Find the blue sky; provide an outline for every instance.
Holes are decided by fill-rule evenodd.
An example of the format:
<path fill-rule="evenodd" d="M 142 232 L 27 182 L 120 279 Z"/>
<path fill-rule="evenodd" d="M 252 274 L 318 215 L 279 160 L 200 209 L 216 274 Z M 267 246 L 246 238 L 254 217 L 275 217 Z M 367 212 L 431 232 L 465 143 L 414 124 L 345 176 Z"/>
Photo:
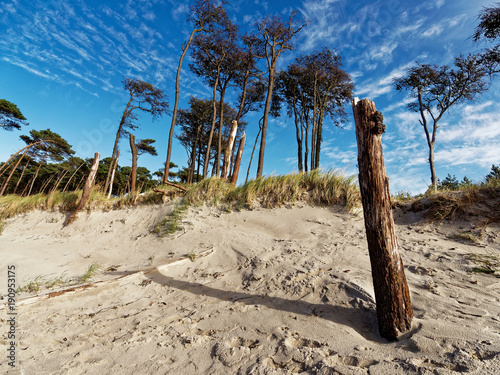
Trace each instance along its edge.
<path fill-rule="evenodd" d="M 122 83 L 123 77 L 143 79 L 165 91 L 173 105 L 175 74 L 182 44 L 191 32 L 191 25 L 186 22 L 190 4 L 171 0 L 127 0 L 121 1 L 3 0 L 0 18 L 0 97 L 16 103 L 31 124 L 20 131 L 0 132 L 0 160 L 4 161 L 24 145 L 18 137 L 32 129 L 51 129 L 67 139 L 80 157 L 91 157 L 97 150 L 104 157 L 110 156 L 117 127 L 127 99 Z M 283 69 L 298 56 L 327 47 L 338 50 L 344 60 L 344 67 L 355 83 L 355 96 L 372 99 L 384 116 L 386 131 L 384 138 L 384 155 L 392 192 L 407 191 L 418 193 L 426 190 L 430 177 L 424 133 L 417 116 L 406 108 L 409 99 L 394 90 L 392 81 L 416 63 L 452 64 L 455 56 L 477 51 L 486 45 L 475 45 L 470 38 L 477 23 L 477 16 L 482 7 L 493 5 L 493 1 L 448 0 L 408 1 L 393 0 L 385 1 L 314 0 L 256 1 L 229 1 L 226 8 L 231 18 L 244 30 L 252 31 L 255 22 L 268 14 L 278 13 L 287 17 L 296 8 L 301 17 L 310 21 L 297 37 L 295 50 L 284 52 L 278 65 Z M 500 164 L 500 80 L 496 79 L 487 93 L 474 103 L 466 103 L 453 109 L 443 117 L 436 141 L 436 164 L 438 177 L 444 179 L 448 173 L 478 181 L 488 173 L 492 164 Z M 297 170 L 295 128 L 292 120 L 284 117 L 269 121 L 264 174 L 284 174 Z M 350 123 L 343 129 L 326 126 L 321 158 L 321 167 L 339 169 L 349 175 L 356 173 L 357 153 L 352 113 L 349 107 Z M 155 122 L 143 115 L 135 138 L 155 138 L 159 157 L 141 156 L 138 163 L 154 171 L 163 166 L 171 117 L 166 116 Z M 186 108 L 189 97 L 211 98 L 211 90 L 189 71 L 189 53 L 183 65 L 180 108 Z M 258 114 L 248 115 L 247 140 L 240 175 L 244 177 L 257 130 Z M 174 144 L 172 161 L 181 166 L 187 165 L 187 154 L 180 145 Z M 120 165 L 131 165 L 128 143 L 125 138 L 121 143 Z M 256 176 L 255 160 L 250 175 Z"/>

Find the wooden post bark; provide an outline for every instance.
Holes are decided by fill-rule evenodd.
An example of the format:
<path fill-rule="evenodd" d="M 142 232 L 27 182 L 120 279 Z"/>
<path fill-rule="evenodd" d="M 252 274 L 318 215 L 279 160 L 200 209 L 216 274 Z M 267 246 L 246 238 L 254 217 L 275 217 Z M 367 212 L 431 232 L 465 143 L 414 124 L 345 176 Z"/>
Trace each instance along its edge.
<path fill-rule="evenodd" d="M 231 180 L 231 184 L 236 185 L 238 177 L 241 160 L 244 147 L 245 146 L 246 136 L 245 132 L 244 131 L 240 140 L 239 146 L 236 158 L 235 160 L 233 172 Z"/>
<path fill-rule="evenodd" d="M 100 153 L 96 152 L 94 158 L 92 166 L 88 177 L 84 186 L 82 196 L 78 205 L 76 209 L 70 214 L 65 223 L 64 226 L 71 224 L 77 217 L 78 212 L 84 208 L 87 201 L 90 195 L 90 191 L 95 179 L 99 165 Z"/>
<path fill-rule="evenodd" d="M 403 332 L 410 329 L 413 313 L 409 290 L 399 252 L 391 206 L 389 191 L 389 183 L 384 164 L 382 148 L 382 135 L 385 129 L 382 114 L 376 110 L 374 102 L 366 99 L 359 101 L 356 97 L 353 101 L 353 110 L 356 127 L 356 133 L 358 148 L 359 182 L 364 213 L 364 218 L 374 287 L 380 335 L 389 340 L 397 340 L 398 331 Z"/>
<path fill-rule="evenodd" d="M 237 121 L 233 120 L 232 123 L 231 131 L 229 137 L 228 143 L 224 156 L 223 168 L 222 170 L 221 177 L 224 181 L 227 177 L 230 165 L 230 159 L 235 140 L 238 126 Z"/>

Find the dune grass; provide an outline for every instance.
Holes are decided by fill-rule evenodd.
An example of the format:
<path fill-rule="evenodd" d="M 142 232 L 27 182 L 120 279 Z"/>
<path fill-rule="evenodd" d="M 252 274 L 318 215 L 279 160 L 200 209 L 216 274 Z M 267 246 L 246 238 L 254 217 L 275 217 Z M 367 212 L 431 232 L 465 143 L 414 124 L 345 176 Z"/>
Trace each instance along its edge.
<path fill-rule="evenodd" d="M 476 267 L 471 268 L 471 272 L 476 273 L 480 273 L 494 275 L 497 277 L 500 277 L 500 258 L 494 255 L 480 254 L 476 254 L 472 253 L 468 254 L 466 258 L 476 264 Z"/>
<path fill-rule="evenodd" d="M 93 263 L 88 266 L 86 272 L 82 276 L 68 277 L 64 273 L 57 277 L 48 278 L 40 275 L 37 276 L 31 280 L 21 285 L 17 290 L 17 292 L 37 293 L 44 289 L 50 289 L 58 287 L 68 287 L 86 283 L 90 281 L 102 267 L 97 263 Z"/>
<path fill-rule="evenodd" d="M 354 177 L 346 177 L 335 171 L 321 172 L 315 169 L 313 172 L 263 177 L 252 180 L 240 187 L 235 187 L 216 178 L 207 179 L 189 189 L 184 199 L 189 204 L 197 205 L 202 203 L 217 204 L 222 203 L 229 204 L 235 208 L 252 207 L 257 204 L 266 208 L 278 207 L 286 203 L 301 201 L 317 205 L 344 205 L 348 210 L 359 204 L 360 200 L 359 190 L 356 185 Z"/>
<path fill-rule="evenodd" d="M 395 195 L 391 197 L 393 207 L 401 207 L 407 210 L 415 212 L 423 212 L 426 217 L 431 221 L 437 221 L 461 219 L 468 217 L 480 217 L 486 224 L 500 221 L 500 186 L 494 183 L 471 185 L 455 190 L 443 190 L 436 192 L 429 192 L 418 196 L 412 197 L 405 193 Z"/>
<path fill-rule="evenodd" d="M 5 224 L 4 221 L 9 218 L 35 210 L 55 211 L 57 210 L 64 213 L 75 210 L 83 192 L 79 191 L 65 192 L 56 191 L 49 194 L 40 193 L 32 196 L 22 197 L 18 195 L 7 195 L 0 198 L 0 235 Z M 157 204 L 162 202 L 161 197 L 152 191 L 144 192 L 146 193 L 135 192 L 124 196 L 108 198 L 103 192 L 101 188 L 98 186 L 92 189 L 85 210 L 90 211 L 97 209 L 109 210 L 145 204 Z M 164 189 L 175 189 L 168 187 L 164 187 Z"/>
<path fill-rule="evenodd" d="M 218 178 L 209 178 L 188 187 L 188 191 L 182 200 L 167 217 L 156 226 L 155 232 L 161 235 L 167 235 L 173 233 L 182 228 L 180 224 L 184 211 L 190 206 L 198 206 L 204 204 L 217 206 L 223 211 L 227 212 L 260 206 L 266 208 L 272 208 L 299 201 L 303 201 L 311 204 L 324 206 L 333 205 L 344 205 L 348 211 L 360 204 L 360 194 L 354 177 L 346 177 L 335 171 L 321 172 L 316 170 L 308 173 L 299 173 L 284 175 L 264 177 L 252 180 L 239 187 L 235 187 Z"/>
<path fill-rule="evenodd" d="M 184 211 L 191 205 L 199 205 L 203 204 L 220 205 L 222 209 L 228 212 L 234 209 L 251 208 L 258 205 L 267 208 L 278 207 L 286 203 L 301 201 L 316 205 L 344 205 L 349 211 L 360 203 L 360 195 L 354 177 L 346 177 L 336 171 L 322 172 L 315 170 L 311 172 L 264 177 L 252 180 L 240 187 L 235 187 L 217 178 L 210 178 L 195 184 L 185 186 L 188 190 L 181 202 L 177 205 L 169 216 L 159 223 L 155 231 L 160 234 L 167 234 L 175 232 L 181 228 L 180 223 Z M 39 194 L 28 197 L 22 197 L 15 195 L 8 195 L 0 198 L 0 234 L 5 219 L 37 209 L 51 211 L 70 212 L 75 209 L 81 197 L 82 191 L 64 192 L 55 191 L 49 194 Z M 100 187 L 96 186 L 92 190 L 85 209 L 89 212 L 96 209 L 105 210 L 117 209 L 142 204 L 156 204 L 162 202 L 162 196 L 152 191 L 141 193 L 137 192 L 123 196 L 108 199 Z M 169 186 L 158 187 L 165 191 L 172 190 L 173 196 L 183 195 L 181 191 Z"/>

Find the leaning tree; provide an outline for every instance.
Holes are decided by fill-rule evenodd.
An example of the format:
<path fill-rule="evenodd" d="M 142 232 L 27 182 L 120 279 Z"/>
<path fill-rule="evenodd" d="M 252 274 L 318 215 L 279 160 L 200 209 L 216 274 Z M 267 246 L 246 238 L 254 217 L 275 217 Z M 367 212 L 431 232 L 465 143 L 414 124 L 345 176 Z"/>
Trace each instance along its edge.
<path fill-rule="evenodd" d="M 29 157 L 28 162 L 33 164 L 31 165 L 37 169 L 32 173 L 27 173 L 31 175 L 30 182 L 26 182 L 25 191 L 29 183 L 29 189 L 27 195 L 30 195 L 33 189 L 36 180 L 45 161 L 48 160 L 60 162 L 67 158 L 71 157 L 75 152 L 67 141 L 57 133 L 53 132 L 49 129 L 44 130 L 31 130 L 29 135 L 21 135 L 20 137 L 27 145 L 27 151 L 25 154 Z M 12 176 L 12 172 L 3 186 L 2 193 L 3 193 Z M 18 164 L 14 166 L 16 168 Z"/>
<path fill-rule="evenodd" d="M 167 98 L 163 91 L 144 81 L 137 79 L 124 78 L 123 82 L 125 90 L 129 91 L 129 100 L 123 112 L 117 132 L 111 158 L 111 168 L 109 168 L 106 179 L 104 191 L 108 190 L 112 174 L 113 166 L 116 162 L 118 151 L 118 145 L 120 138 L 131 130 L 138 128 L 137 122 L 137 111 L 150 113 L 154 121 L 168 111 L 168 105 Z"/>
<path fill-rule="evenodd" d="M 446 65 L 440 66 L 424 64 L 419 64 L 415 67 L 409 68 L 404 76 L 394 79 L 394 84 L 397 91 L 408 90 L 413 101 L 408 104 L 408 108 L 412 111 L 420 114 L 420 123 L 424 130 L 429 150 L 429 161 L 431 173 L 431 187 L 435 192 L 437 188 L 437 179 L 434 160 L 434 150 L 439 122 L 450 107 L 468 101 L 474 100 L 477 95 L 487 90 L 486 71 L 476 56 L 470 55 L 466 57 L 462 56 L 455 59 L 455 63 L 453 68 Z"/>

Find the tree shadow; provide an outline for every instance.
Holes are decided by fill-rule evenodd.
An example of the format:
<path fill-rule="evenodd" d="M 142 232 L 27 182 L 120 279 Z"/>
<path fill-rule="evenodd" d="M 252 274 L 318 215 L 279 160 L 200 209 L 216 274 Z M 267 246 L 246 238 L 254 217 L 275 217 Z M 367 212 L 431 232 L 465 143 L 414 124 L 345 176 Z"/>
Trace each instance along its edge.
<path fill-rule="evenodd" d="M 274 310 L 292 313 L 293 314 L 309 316 L 315 316 L 338 324 L 347 326 L 353 329 L 367 340 L 378 343 L 390 343 L 379 335 L 376 311 L 373 307 L 368 307 L 358 298 L 353 298 L 350 303 L 352 307 L 319 303 L 312 303 L 301 300 L 286 299 L 278 297 L 273 297 L 265 295 L 256 295 L 248 293 L 224 290 L 215 288 L 199 283 L 195 283 L 183 280 L 178 280 L 157 271 L 144 275 L 149 279 L 159 284 L 201 296 L 206 296 L 229 302 L 240 302 L 246 305 L 260 305 Z"/>

